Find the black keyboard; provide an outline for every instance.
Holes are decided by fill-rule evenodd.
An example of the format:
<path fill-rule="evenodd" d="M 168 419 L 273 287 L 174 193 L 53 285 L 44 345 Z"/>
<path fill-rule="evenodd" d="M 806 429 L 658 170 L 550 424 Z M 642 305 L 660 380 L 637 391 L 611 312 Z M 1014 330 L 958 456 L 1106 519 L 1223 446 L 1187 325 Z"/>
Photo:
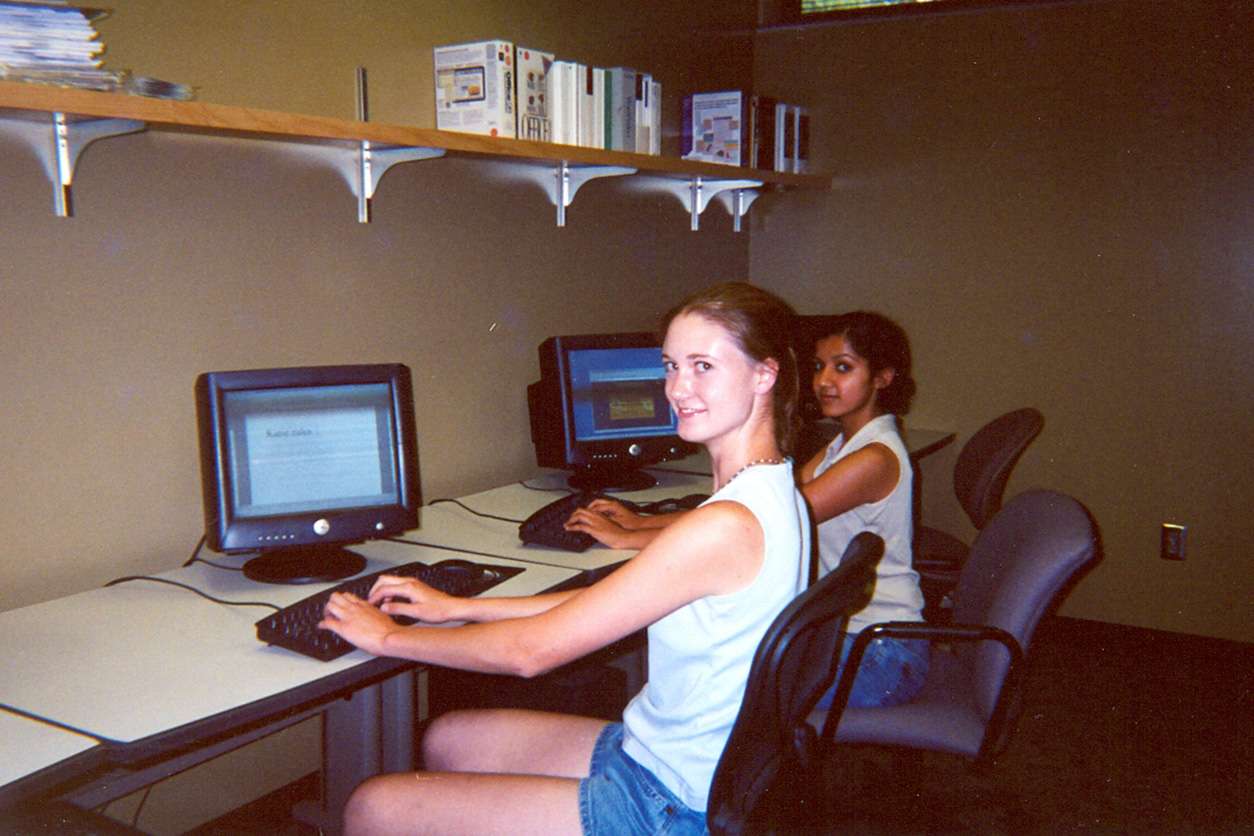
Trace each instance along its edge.
<path fill-rule="evenodd" d="M 520 525 L 519 536 L 523 543 L 540 545 L 580 553 L 599 541 L 584 532 L 566 530 L 563 525 L 577 508 L 585 507 L 597 498 L 611 499 L 640 514 L 659 514 L 692 509 L 708 498 L 708 494 L 691 494 L 677 498 L 670 498 L 647 503 L 638 503 L 619 497 L 593 492 L 577 492 L 562 497 L 539 509 Z"/>
<path fill-rule="evenodd" d="M 577 508 L 585 507 L 593 500 L 603 495 L 593 492 L 577 492 L 562 497 L 537 510 L 519 526 L 519 539 L 526 544 L 533 544 L 575 552 L 582 552 L 599 541 L 584 532 L 566 530 L 563 525 Z"/>
<path fill-rule="evenodd" d="M 460 559 L 449 559 L 433 564 L 414 562 L 385 568 L 346 580 L 336 586 L 311 595 L 257 622 L 256 633 L 260 641 L 285 648 L 322 661 L 331 661 L 353 650 L 355 646 L 330 631 L 318 628 L 326 602 L 333 592 L 348 592 L 366 599 L 376 579 L 384 574 L 415 578 L 441 591 L 461 597 L 473 597 L 523 571 L 520 567 L 476 563 Z M 395 622 L 406 624 L 413 623 L 413 619 L 394 617 Z"/>

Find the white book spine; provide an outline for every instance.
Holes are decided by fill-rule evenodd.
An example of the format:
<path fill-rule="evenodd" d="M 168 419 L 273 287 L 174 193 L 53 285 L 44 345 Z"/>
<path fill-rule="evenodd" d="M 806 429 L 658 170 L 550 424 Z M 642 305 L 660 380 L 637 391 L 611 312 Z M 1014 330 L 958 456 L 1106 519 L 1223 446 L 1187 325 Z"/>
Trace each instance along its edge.
<path fill-rule="evenodd" d="M 660 82 L 653 80 L 651 88 L 651 103 L 652 107 L 651 122 L 651 143 L 647 153 L 661 156 L 662 116 L 662 86 Z"/>

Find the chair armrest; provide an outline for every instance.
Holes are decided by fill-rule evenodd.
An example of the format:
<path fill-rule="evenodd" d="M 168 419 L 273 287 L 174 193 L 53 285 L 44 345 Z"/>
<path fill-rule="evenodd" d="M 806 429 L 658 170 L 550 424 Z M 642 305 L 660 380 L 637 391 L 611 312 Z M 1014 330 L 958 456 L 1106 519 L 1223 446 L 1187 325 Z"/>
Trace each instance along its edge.
<path fill-rule="evenodd" d="M 820 737 L 824 745 L 834 745 L 840 718 L 846 707 L 858 669 L 869 643 L 878 638 L 918 639 L 947 643 L 992 641 L 1004 645 L 1010 656 L 1009 664 L 995 705 L 988 722 L 978 758 L 982 760 L 1004 741 L 1009 722 L 1016 714 L 1011 709 L 1018 705 L 1022 686 L 1024 651 L 1015 637 L 1003 629 L 989 625 L 959 623 L 942 625 L 919 622 L 898 621 L 877 623 L 866 627 L 856 637 L 845 665 L 841 672 L 831 706 L 828 711 Z"/>

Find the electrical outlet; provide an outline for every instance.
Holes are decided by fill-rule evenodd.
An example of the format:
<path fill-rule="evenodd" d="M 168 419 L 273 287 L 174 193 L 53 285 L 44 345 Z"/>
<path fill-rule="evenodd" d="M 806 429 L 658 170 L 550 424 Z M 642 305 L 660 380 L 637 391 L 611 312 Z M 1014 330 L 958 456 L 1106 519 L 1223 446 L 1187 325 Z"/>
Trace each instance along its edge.
<path fill-rule="evenodd" d="M 1163 523 L 1161 528 L 1160 547 L 1160 558 L 1167 560 L 1174 560 L 1181 561 L 1185 559 L 1186 549 L 1186 537 L 1187 529 L 1185 525 L 1170 523 Z"/>

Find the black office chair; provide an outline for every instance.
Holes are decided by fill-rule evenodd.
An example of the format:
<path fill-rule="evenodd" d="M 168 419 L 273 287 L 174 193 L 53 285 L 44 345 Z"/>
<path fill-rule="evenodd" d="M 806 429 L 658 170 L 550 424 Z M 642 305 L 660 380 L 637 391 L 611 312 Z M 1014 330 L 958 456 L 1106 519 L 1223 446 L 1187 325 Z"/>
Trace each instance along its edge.
<path fill-rule="evenodd" d="M 817 735 L 805 719 L 834 680 L 847 618 L 870 602 L 877 564 L 883 553 L 883 540 L 865 531 L 850 543 L 839 566 L 811 586 L 784 609 L 767 630 L 755 653 L 742 706 L 713 778 L 706 820 L 712 835 L 765 832 L 811 810 L 802 791 L 809 785 L 801 777 L 813 765 Z"/>
<path fill-rule="evenodd" d="M 999 511 L 1010 474 L 1023 452 L 1041 431 L 1044 423 L 1043 415 L 1035 408 L 1023 408 L 1002 415 L 980 428 L 964 445 L 956 462 L 953 477 L 955 496 L 977 532 Z M 925 618 L 930 621 L 942 620 L 946 613 L 947 598 L 956 584 L 969 551 L 969 546 L 958 538 L 938 529 L 921 525 L 916 527 L 914 546 L 914 566 L 919 575 L 925 602 Z"/>
<path fill-rule="evenodd" d="M 1032 490 L 1015 497 L 979 532 L 952 596 L 954 623 L 945 626 L 906 621 L 872 625 L 859 632 L 829 711 L 813 711 L 808 722 L 821 729 L 824 751 L 831 754 L 833 743 L 870 743 L 957 754 L 984 768 L 1006 747 L 1018 713 L 1025 658 L 1040 618 L 1060 600 L 1065 589 L 1099 558 L 1098 531 L 1087 510 L 1077 501 L 1056 491 Z M 930 669 L 922 692 L 912 701 L 897 707 L 845 708 L 859 662 L 870 640 L 882 636 L 928 639 L 933 642 Z"/>

